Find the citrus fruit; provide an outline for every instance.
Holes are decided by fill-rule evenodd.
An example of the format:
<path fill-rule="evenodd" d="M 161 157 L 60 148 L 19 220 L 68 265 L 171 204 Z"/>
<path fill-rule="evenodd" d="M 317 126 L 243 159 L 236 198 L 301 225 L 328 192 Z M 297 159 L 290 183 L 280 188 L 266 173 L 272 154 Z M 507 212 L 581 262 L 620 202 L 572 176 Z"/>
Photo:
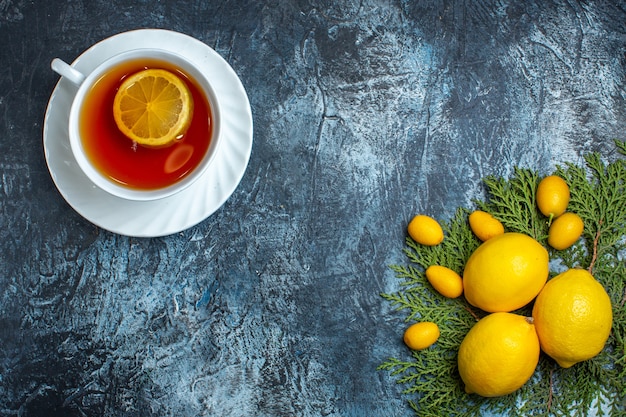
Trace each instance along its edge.
<path fill-rule="evenodd" d="M 563 179 L 554 175 L 545 177 L 541 180 L 537 188 L 536 199 L 538 207 L 542 214 L 551 218 L 557 217 L 564 213 L 569 202 L 570 196 L 570 192 L 569 187 Z"/>
<path fill-rule="evenodd" d="M 603 287 L 588 271 L 581 269 L 570 269 L 548 281 L 538 296 L 533 307 L 532 314 L 542 349 L 545 353 L 553 358 L 561 367 L 568 368 L 579 362 L 590 359 L 598 354 L 603 348 L 609 336 L 612 324 L 612 310 L 610 298 Z"/>
<path fill-rule="evenodd" d="M 426 269 L 425 274 L 427 279 L 434 289 L 444 296 L 450 298 L 457 298 L 463 293 L 463 285 L 461 276 L 451 269 L 440 265 L 432 265 Z"/>
<path fill-rule="evenodd" d="M 417 350 L 422 350 L 427 348 L 436 342 L 440 335 L 439 327 L 434 322 L 419 322 L 408 327 L 405 331 L 403 339 L 405 343 L 410 349 Z"/>
<path fill-rule="evenodd" d="M 476 210 L 469 215 L 469 221 L 470 227 L 473 232 L 481 241 L 485 241 L 492 237 L 499 235 L 504 233 L 504 228 L 501 222 L 488 213 L 480 210 Z"/>
<path fill-rule="evenodd" d="M 548 236 L 548 244 L 555 249 L 562 250 L 569 248 L 579 239 L 582 234 L 584 227 L 583 220 L 576 213 L 566 212 L 554 220 L 550 226 Z"/>
<path fill-rule="evenodd" d="M 488 315 L 477 322 L 466 335 L 459 348 L 458 355 L 458 368 L 467 393 L 475 393 L 485 397 L 496 397 L 511 393 L 518 389 L 528 381 L 534 372 L 539 360 L 540 347 L 536 332 L 532 323 L 532 319 L 512 313 L 501 312 Z"/>
<path fill-rule="evenodd" d="M 130 139 L 141 145 L 152 147 L 162 147 L 170 144 L 183 135 L 190 126 L 193 112 L 193 98 L 188 88 L 183 80 L 171 72 L 160 69 L 147 69 L 138 72 L 126 78 L 122 83 L 115 96 L 113 104 L 113 113 L 116 124 L 122 133 Z"/>
<path fill-rule="evenodd" d="M 515 310 L 529 303 L 539 292 L 547 281 L 549 270 L 549 259 L 547 250 L 535 240 L 528 236 L 520 233 L 508 232 L 489 239 L 483 243 L 471 254 L 466 263 L 463 275 L 463 286 L 466 299 L 472 305 L 488 312 L 498 312 Z"/>
<path fill-rule="evenodd" d="M 442 242 L 444 237 L 443 235 L 443 231 L 439 223 L 434 218 L 421 214 L 415 216 L 408 225 L 408 232 L 411 238 L 422 245 L 433 246 Z"/>

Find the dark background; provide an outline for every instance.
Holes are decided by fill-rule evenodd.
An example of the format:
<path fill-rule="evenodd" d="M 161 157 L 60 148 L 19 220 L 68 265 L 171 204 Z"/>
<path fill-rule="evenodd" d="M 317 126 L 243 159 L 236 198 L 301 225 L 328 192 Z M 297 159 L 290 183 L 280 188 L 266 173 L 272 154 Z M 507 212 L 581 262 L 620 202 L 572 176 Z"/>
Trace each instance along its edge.
<path fill-rule="evenodd" d="M 394 377 L 375 368 L 390 356 L 408 359 L 409 353 L 401 342 L 405 315 L 392 309 L 378 294 L 400 289 L 389 265 L 402 262 L 406 224 L 415 213 L 425 213 L 446 221 L 459 206 L 471 207 L 472 199 L 484 197 L 481 179 L 488 175 L 508 176 L 516 165 L 547 173 L 565 161 L 580 162 L 582 153 L 595 150 L 610 158 L 613 138 L 625 140 L 626 5 L 620 1 L 418 1 L 348 0 L 202 1 L 0 0 L 0 416 L 407 416 L 412 414 Z M 99 229 L 75 213 L 56 190 L 46 166 L 42 148 L 42 124 L 47 102 L 59 77 L 48 68 L 54 56 L 70 62 L 91 45 L 111 35 L 136 28 L 164 28 L 186 33 L 208 44 L 231 64 L 248 92 L 254 119 L 254 143 L 247 171 L 237 190 L 220 210 L 195 227 L 171 236 L 151 239 L 124 237 Z"/>

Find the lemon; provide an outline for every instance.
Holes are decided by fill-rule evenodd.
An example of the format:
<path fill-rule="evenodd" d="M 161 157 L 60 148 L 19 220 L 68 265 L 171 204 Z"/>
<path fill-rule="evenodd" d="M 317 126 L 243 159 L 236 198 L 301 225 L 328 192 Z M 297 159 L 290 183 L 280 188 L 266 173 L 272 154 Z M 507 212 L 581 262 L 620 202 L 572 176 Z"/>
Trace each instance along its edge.
<path fill-rule="evenodd" d="M 151 147 L 160 147 L 169 145 L 186 132 L 191 123 L 193 111 L 193 99 L 190 91 L 183 80 L 176 75 L 168 71 L 160 69 L 148 69 L 136 73 L 126 78 L 122 83 L 115 96 L 113 106 L 113 113 L 116 124 L 123 134 L 139 144 Z"/>
<path fill-rule="evenodd" d="M 536 299 L 532 313 L 542 350 L 554 359 L 561 367 L 568 368 L 579 362 L 590 359 L 598 354 L 603 348 L 609 336 L 612 324 L 612 310 L 610 298 L 603 287 L 588 271 L 581 269 L 571 269 L 549 280 Z"/>
<path fill-rule="evenodd" d="M 458 368 L 467 393 L 475 393 L 485 397 L 495 397 L 504 395 L 514 392 L 526 383 L 534 372 L 538 363 L 540 352 L 540 346 L 532 319 L 511 313 L 500 312 L 488 315 L 477 322 L 466 335 L 459 348 L 458 355 Z"/>
<path fill-rule="evenodd" d="M 473 232 L 481 241 L 485 241 L 492 237 L 503 234 L 504 232 L 504 228 L 501 222 L 488 213 L 480 210 L 476 210 L 469 215 L 469 221 L 470 227 Z"/>
<path fill-rule="evenodd" d="M 407 230 L 410 237 L 415 241 L 423 245 L 432 246 L 436 245 L 442 242 L 444 237 L 442 228 L 436 220 L 426 215 L 421 214 L 414 217 L 409 224 Z"/>
<path fill-rule="evenodd" d="M 450 298 L 457 298 L 463 293 L 463 285 L 461 276 L 451 269 L 440 265 L 432 265 L 426 269 L 425 274 L 427 279 L 434 289 L 444 296 Z"/>
<path fill-rule="evenodd" d="M 419 322 L 408 327 L 405 331 L 403 339 L 405 343 L 410 349 L 417 350 L 422 350 L 427 348 L 436 342 L 440 335 L 439 328 L 436 323 L 430 322 Z"/>
<path fill-rule="evenodd" d="M 547 281 L 549 269 L 549 260 L 547 250 L 535 240 L 526 235 L 512 232 L 508 232 L 491 238 L 480 245 L 470 256 L 466 263 L 463 273 L 463 286 L 466 299 L 470 304 L 488 312 L 508 312 L 522 307 L 534 299 Z"/>
<path fill-rule="evenodd" d="M 570 198 L 570 192 L 569 187 L 563 179 L 554 175 L 550 175 L 541 180 L 537 188 L 536 199 L 538 207 L 542 214 L 549 217 L 551 219 L 559 216 L 564 213 L 568 205 Z"/>
<path fill-rule="evenodd" d="M 548 244 L 555 249 L 562 250 L 569 248 L 579 239 L 582 234 L 584 227 L 583 220 L 576 213 L 566 212 L 554 220 L 550 226 L 548 236 Z"/>

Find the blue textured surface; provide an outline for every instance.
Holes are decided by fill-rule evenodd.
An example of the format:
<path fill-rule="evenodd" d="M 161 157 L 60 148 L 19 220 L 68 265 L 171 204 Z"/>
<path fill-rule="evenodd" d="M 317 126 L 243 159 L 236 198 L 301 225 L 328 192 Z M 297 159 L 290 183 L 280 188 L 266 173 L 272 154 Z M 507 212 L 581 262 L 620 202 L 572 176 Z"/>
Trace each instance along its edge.
<path fill-rule="evenodd" d="M 388 357 L 409 357 L 401 341 L 404 315 L 391 310 L 378 294 L 397 290 L 397 282 L 387 265 L 404 261 L 402 251 L 407 221 L 421 211 L 444 220 L 482 194 L 481 177 L 492 174 L 508 176 L 515 164 L 546 172 L 564 161 L 580 162 L 581 154 L 594 149 L 606 154 L 614 138 L 625 139 L 626 10 L 623 2 L 531 1 L 286 1 L 45 1 L 0 0 L 0 273 L 0 416 L 407 416 L 413 414 L 393 377 L 375 368 Z M 48 173 L 41 146 L 43 114 L 57 77 L 48 67 L 53 56 L 72 60 L 92 44 L 114 34 L 139 27 L 167 28 L 189 34 L 211 46 L 231 64 L 245 85 L 253 108 L 255 142 L 247 172 L 237 191 L 218 212 L 192 229 L 165 238 L 139 239 L 117 236 L 100 230 L 76 214 L 57 192 Z"/>

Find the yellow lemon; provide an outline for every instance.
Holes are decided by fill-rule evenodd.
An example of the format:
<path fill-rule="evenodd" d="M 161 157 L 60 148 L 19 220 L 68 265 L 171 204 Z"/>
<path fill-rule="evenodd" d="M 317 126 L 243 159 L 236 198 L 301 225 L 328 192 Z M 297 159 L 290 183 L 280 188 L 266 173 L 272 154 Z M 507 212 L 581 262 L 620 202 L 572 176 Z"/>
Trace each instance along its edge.
<path fill-rule="evenodd" d="M 485 241 L 492 237 L 503 234 L 504 232 L 504 227 L 501 222 L 488 213 L 480 210 L 476 210 L 469 215 L 469 221 L 470 227 L 473 232 L 481 241 Z"/>
<path fill-rule="evenodd" d="M 463 293 L 463 285 L 461 276 L 451 269 L 440 265 L 432 265 L 426 269 L 425 274 L 427 279 L 434 289 L 444 296 L 450 298 L 457 298 Z"/>
<path fill-rule="evenodd" d="M 466 299 L 470 304 L 488 312 L 508 312 L 522 307 L 534 299 L 547 281 L 549 270 L 549 259 L 547 250 L 535 240 L 526 235 L 512 232 L 508 232 L 491 238 L 480 245 L 467 260 L 463 274 L 463 286 Z"/>
<path fill-rule="evenodd" d="M 439 328 L 436 323 L 430 322 L 419 322 L 408 327 L 405 331 L 403 339 L 405 343 L 410 349 L 417 350 L 422 350 L 427 348 L 436 342 L 440 335 Z"/>
<path fill-rule="evenodd" d="M 434 218 L 421 214 L 414 217 L 409 224 L 407 229 L 410 237 L 418 243 L 429 246 L 433 246 L 442 242 L 444 237 L 443 235 L 443 231 L 439 223 Z"/>
<path fill-rule="evenodd" d="M 577 363 L 594 357 L 602 350 L 609 336 L 612 324 L 612 311 L 610 298 L 601 284 L 588 272 L 582 269 L 571 269 L 549 280 L 535 301 L 532 314 L 542 350 L 558 362 L 561 367 L 568 368 Z"/>
<path fill-rule="evenodd" d="M 478 394 L 485 397 L 496 397 L 511 393 L 518 389 L 528 381 L 534 372 L 539 360 L 540 346 L 532 319 L 511 313 L 500 312 L 491 314 L 478 321 L 469 331 L 460 345 L 458 355 L 458 366 L 460 375 L 465 385 L 466 392 Z"/>
<path fill-rule="evenodd" d="M 546 216 L 553 218 L 557 217 L 564 213 L 568 205 L 570 198 L 570 192 L 569 187 L 563 179 L 554 175 L 550 175 L 541 180 L 537 188 L 536 199 L 539 210 Z"/>
<path fill-rule="evenodd" d="M 160 69 L 146 69 L 130 76 L 123 81 L 115 96 L 113 106 L 113 113 L 116 124 L 122 133 L 130 139 L 142 145 L 153 147 L 167 146 L 185 133 L 191 124 L 193 111 L 193 99 L 190 91 L 184 81 L 176 75 L 168 71 Z"/>
<path fill-rule="evenodd" d="M 550 226 L 548 236 L 548 244 L 555 249 L 562 250 L 569 248 L 579 239 L 582 234 L 584 227 L 583 220 L 576 213 L 566 212 L 554 220 Z"/>

